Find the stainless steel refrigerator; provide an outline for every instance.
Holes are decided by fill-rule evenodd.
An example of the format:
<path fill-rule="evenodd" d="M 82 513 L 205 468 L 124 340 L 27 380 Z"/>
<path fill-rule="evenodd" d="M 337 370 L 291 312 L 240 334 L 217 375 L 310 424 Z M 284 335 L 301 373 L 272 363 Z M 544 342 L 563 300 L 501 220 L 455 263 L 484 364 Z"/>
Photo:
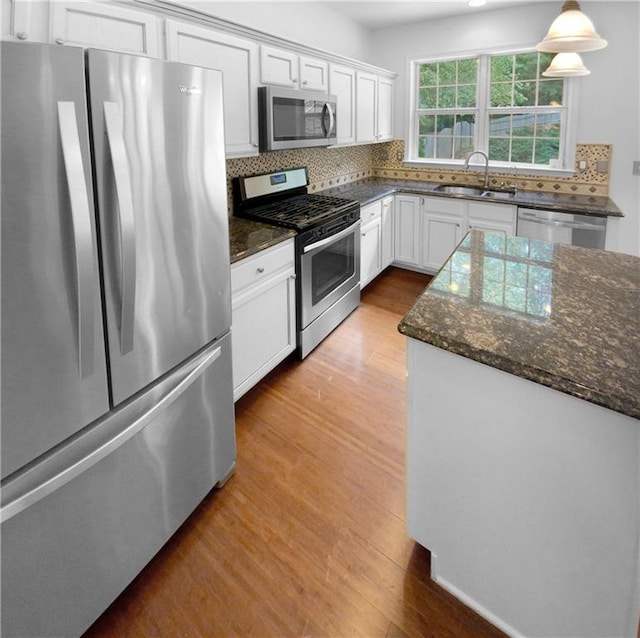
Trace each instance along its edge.
<path fill-rule="evenodd" d="M 236 465 L 230 340 L 231 302 L 221 74 L 213 70 L 104 51 L 6 41 L 1 44 L 2 297 L 1 550 L 1 636 L 72 636 L 81 634 L 121 592 L 216 484 L 223 484 Z"/>

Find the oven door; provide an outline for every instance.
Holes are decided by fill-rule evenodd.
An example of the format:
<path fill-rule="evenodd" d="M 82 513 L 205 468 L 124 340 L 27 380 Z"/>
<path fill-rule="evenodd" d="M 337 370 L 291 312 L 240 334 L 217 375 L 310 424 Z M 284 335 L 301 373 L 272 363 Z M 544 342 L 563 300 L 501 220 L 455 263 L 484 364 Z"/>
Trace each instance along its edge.
<path fill-rule="evenodd" d="M 355 286 L 359 286 L 360 274 L 360 219 L 353 224 L 333 235 L 302 247 L 300 258 L 300 273 L 301 283 L 300 287 L 301 329 L 305 328 L 347 293 Z"/>

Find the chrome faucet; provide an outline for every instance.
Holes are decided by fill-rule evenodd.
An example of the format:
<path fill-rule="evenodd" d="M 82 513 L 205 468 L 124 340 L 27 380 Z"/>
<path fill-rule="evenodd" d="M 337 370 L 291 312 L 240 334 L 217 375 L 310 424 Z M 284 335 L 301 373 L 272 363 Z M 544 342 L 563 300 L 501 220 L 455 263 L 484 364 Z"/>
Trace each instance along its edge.
<path fill-rule="evenodd" d="M 485 160 L 485 166 L 483 186 L 484 189 L 488 189 L 489 185 L 489 178 L 488 174 L 489 160 L 487 154 L 481 151 L 472 151 L 467 157 L 464 163 L 464 170 L 469 170 L 469 162 L 472 156 L 476 154 L 481 155 Z"/>

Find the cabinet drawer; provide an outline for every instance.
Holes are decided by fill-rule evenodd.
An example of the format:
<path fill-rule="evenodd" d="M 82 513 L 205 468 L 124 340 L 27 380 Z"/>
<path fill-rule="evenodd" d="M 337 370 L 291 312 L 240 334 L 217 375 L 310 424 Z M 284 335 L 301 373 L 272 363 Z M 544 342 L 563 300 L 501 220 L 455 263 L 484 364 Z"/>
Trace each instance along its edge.
<path fill-rule="evenodd" d="M 489 221 L 502 222 L 508 224 L 515 222 L 515 217 L 516 211 L 515 206 L 507 204 L 499 204 L 490 202 L 486 202 L 469 201 L 469 216 L 470 220 L 475 219 L 479 219 Z"/>
<path fill-rule="evenodd" d="M 232 296 L 249 286 L 257 284 L 264 280 L 285 270 L 294 268 L 294 240 L 290 239 L 284 242 L 238 262 L 231 266 L 231 282 Z"/>
<path fill-rule="evenodd" d="M 380 219 L 382 214 L 382 200 L 378 200 L 361 208 L 360 219 L 361 217 L 361 226 L 363 227 L 376 219 Z"/>

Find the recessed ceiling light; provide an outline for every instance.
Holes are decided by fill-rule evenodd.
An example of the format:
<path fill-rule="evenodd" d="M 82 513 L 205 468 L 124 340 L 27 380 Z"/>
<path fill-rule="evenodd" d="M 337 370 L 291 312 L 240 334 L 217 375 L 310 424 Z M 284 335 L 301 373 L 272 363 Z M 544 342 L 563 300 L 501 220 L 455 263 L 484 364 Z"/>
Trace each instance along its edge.
<path fill-rule="evenodd" d="M 485 5 L 487 2 L 487 0 L 469 0 L 468 5 L 468 6 L 473 7 L 477 7 Z"/>

